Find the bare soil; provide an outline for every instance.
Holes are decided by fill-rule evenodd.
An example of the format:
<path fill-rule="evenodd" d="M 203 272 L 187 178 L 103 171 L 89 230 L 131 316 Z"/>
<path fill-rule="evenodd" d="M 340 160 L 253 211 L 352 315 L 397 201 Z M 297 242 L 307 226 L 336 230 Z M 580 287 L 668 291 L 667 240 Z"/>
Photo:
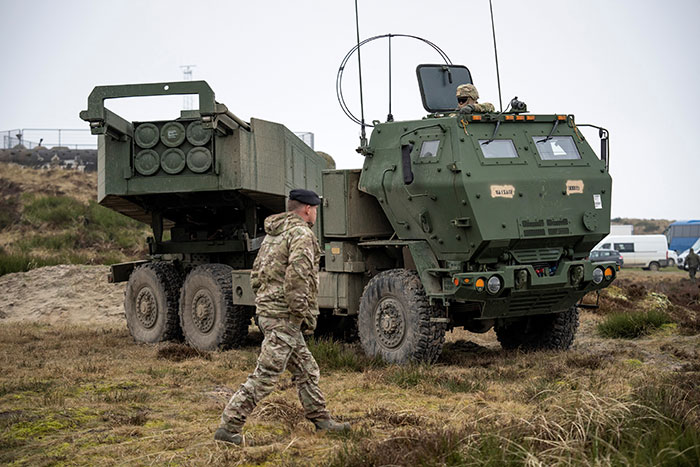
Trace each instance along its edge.
<path fill-rule="evenodd" d="M 10 274 L 0 277 L 0 323 L 29 322 L 68 325 L 83 325 L 99 328 L 126 328 L 123 307 L 125 283 L 111 284 L 106 281 L 109 266 L 59 265 L 34 269 L 27 272 Z"/>

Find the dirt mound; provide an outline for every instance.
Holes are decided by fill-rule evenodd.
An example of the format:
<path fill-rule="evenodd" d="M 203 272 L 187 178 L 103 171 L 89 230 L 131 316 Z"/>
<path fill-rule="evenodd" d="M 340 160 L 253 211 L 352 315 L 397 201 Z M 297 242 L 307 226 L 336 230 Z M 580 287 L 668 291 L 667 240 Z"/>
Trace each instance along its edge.
<path fill-rule="evenodd" d="M 123 300 L 125 283 L 111 284 L 107 282 L 107 275 L 109 270 L 107 266 L 61 265 L 34 269 L 25 273 L 14 273 L 0 277 L 0 323 L 24 321 L 57 324 L 82 324 L 99 327 L 126 327 L 123 309 Z"/>
<path fill-rule="evenodd" d="M 698 285 L 691 282 L 682 271 L 674 271 L 659 273 L 629 270 L 622 270 L 620 275 L 611 286 L 601 291 L 599 303 L 600 307 L 599 313 L 630 312 L 655 310 L 667 312 L 686 332 L 695 333 L 700 332 L 700 289 Z M 586 299 L 586 303 L 593 303 L 596 295 L 590 294 Z"/>
<path fill-rule="evenodd" d="M 673 305 L 680 306 L 700 312 L 700 302 L 698 299 L 699 290 L 698 285 L 683 277 L 679 277 L 675 274 L 671 277 L 663 277 L 657 278 L 639 275 L 619 278 L 615 284 L 622 289 L 627 291 L 631 298 L 639 298 L 645 296 L 647 292 L 652 292 L 664 294 Z"/>

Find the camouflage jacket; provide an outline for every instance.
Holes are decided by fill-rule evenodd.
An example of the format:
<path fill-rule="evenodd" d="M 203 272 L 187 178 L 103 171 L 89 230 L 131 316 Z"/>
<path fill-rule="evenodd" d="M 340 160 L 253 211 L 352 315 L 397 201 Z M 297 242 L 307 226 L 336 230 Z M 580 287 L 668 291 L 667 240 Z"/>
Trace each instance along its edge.
<path fill-rule="evenodd" d="M 267 234 L 256 257 L 251 274 L 251 285 L 256 297 L 256 313 L 260 316 L 279 318 L 288 318 L 298 322 L 310 314 L 318 315 L 317 297 L 318 293 L 318 271 L 321 252 L 316 238 L 306 222 L 295 213 L 288 212 L 267 217 L 264 223 Z"/>
<path fill-rule="evenodd" d="M 700 256 L 695 253 L 689 253 L 686 257 L 686 264 L 687 264 L 689 268 L 697 268 L 700 264 Z"/>
<path fill-rule="evenodd" d="M 473 108 L 475 113 L 488 113 L 495 112 L 495 108 L 493 104 L 487 102 L 482 104 L 480 103 L 471 104 Z"/>
<path fill-rule="evenodd" d="M 454 117 L 461 113 L 491 113 L 495 112 L 495 108 L 492 104 L 487 102 L 482 104 L 479 103 L 469 104 L 472 108 L 471 112 L 468 110 L 462 110 L 458 107 L 454 110 L 458 113 L 452 113 L 448 116 Z"/>

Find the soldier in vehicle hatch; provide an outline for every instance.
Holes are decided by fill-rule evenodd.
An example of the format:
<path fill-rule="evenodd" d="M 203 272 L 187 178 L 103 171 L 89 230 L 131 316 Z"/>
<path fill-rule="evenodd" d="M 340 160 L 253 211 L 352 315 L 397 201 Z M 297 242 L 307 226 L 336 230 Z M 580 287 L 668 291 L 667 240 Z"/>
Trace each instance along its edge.
<path fill-rule="evenodd" d="M 467 113 L 486 113 L 495 111 L 495 107 L 490 103 L 484 103 L 482 104 L 478 103 L 479 94 L 476 88 L 473 84 L 462 84 L 457 87 L 456 94 L 458 102 L 458 107 L 456 110 Z"/>
<path fill-rule="evenodd" d="M 316 237 L 309 227 L 315 224 L 320 197 L 311 190 L 295 189 L 290 192 L 287 208 L 288 212 L 270 216 L 265 221 L 266 236 L 254 263 L 251 275 L 251 285 L 256 296 L 256 313 L 264 338 L 255 370 L 232 397 L 223 411 L 221 423 L 214 436 L 216 440 L 239 445 L 243 442 L 241 430 L 248 416 L 262 399 L 272 392 L 282 372 L 287 368 L 291 371 L 306 418 L 313 422 L 317 430 L 342 431 L 350 429 L 350 424 L 335 422 L 327 411 L 325 399 L 318 385 L 320 376 L 318 365 L 306 345 L 302 332 L 311 333 L 315 329 L 318 312 L 317 298 L 320 251 Z"/>

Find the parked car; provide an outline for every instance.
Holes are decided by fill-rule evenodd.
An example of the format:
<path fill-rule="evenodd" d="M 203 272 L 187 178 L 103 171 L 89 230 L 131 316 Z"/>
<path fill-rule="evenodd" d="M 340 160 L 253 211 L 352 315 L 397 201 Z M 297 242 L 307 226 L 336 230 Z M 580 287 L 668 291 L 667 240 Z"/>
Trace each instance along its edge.
<path fill-rule="evenodd" d="M 589 256 L 590 262 L 605 262 L 614 260 L 619 267 L 623 267 L 624 261 L 622 255 L 618 251 L 614 250 L 606 249 L 599 249 L 597 250 L 592 250 Z"/>
<path fill-rule="evenodd" d="M 668 251 L 667 238 L 663 235 L 658 234 L 656 235 L 609 235 L 602 240 L 593 250 L 615 250 L 624 256 L 625 266 L 635 266 L 655 271 L 667 265 L 668 258 L 667 257 Z"/>
<path fill-rule="evenodd" d="M 668 250 L 666 254 L 666 258 L 668 258 L 668 260 L 666 266 L 674 266 L 679 263 L 678 262 L 678 253 L 672 250 Z"/>

